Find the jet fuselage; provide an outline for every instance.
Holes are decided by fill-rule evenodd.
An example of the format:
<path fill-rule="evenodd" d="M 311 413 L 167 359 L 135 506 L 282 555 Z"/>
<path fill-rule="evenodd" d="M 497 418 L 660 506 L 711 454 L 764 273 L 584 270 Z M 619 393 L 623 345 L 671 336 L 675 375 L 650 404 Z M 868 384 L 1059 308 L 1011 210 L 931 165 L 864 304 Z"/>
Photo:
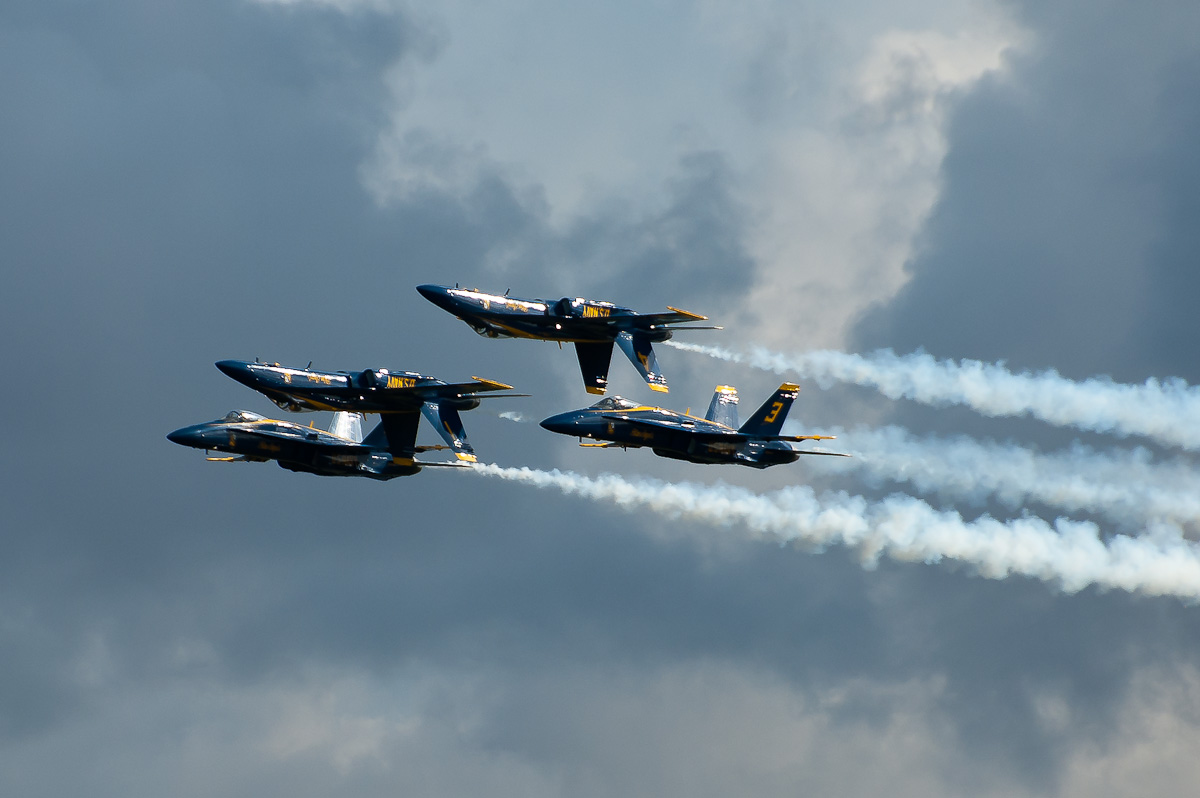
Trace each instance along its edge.
<path fill-rule="evenodd" d="M 784 441 L 757 440 L 719 423 L 657 407 L 643 406 L 618 397 L 610 397 L 591 407 L 550 417 L 541 422 L 542 428 L 562 434 L 606 442 L 623 447 L 647 447 L 659 456 L 706 464 L 737 464 L 761 469 L 798 460 L 799 453 Z"/>
<path fill-rule="evenodd" d="M 415 474 L 421 470 L 422 465 L 409 457 L 395 457 L 390 451 L 341 438 L 325 431 L 284 421 L 269 419 L 247 411 L 233 411 L 224 418 L 178 429 L 167 436 L 172 442 L 189 447 L 234 455 L 229 460 L 262 461 L 274 460 L 285 469 L 328 476 L 359 476 L 382 480 Z"/>
<path fill-rule="evenodd" d="M 418 410 L 431 398 L 446 402 L 460 410 L 473 409 L 479 405 L 479 400 L 469 395 L 445 396 L 447 383 L 436 378 L 409 371 L 391 371 L 387 369 L 370 369 L 361 371 L 331 372 L 292 368 L 273 364 L 224 359 L 216 364 L 224 374 L 265 395 L 282 408 L 292 411 L 313 410 L 375 413 Z M 510 387 L 502 383 L 487 383 L 485 390 L 504 390 Z"/>

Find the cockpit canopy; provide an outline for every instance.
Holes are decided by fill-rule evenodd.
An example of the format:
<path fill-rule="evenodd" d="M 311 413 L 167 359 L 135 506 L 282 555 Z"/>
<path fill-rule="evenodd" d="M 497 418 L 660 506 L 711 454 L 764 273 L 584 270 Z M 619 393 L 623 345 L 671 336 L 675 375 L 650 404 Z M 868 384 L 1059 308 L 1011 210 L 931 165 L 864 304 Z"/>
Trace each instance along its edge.
<path fill-rule="evenodd" d="M 230 423 L 259 421 L 266 420 L 266 417 L 249 411 L 239 410 L 232 410 L 221 419 L 222 422 L 230 422 Z"/>
<path fill-rule="evenodd" d="M 633 409 L 640 406 L 636 403 L 619 396 L 613 396 L 604 398 L 592 406 L 592 409 L 605 411 L 624 410 Z"/>
<path fill-rule="evenodd" d="M 552 312 L 557 315 L 566 317 L 571 316 L 578 316 L 581 312 L 578 305 L 583 301 L 578 299 L 573 302 L 569 297 L 564 297 L 549 306 L 548 312 Z"/>

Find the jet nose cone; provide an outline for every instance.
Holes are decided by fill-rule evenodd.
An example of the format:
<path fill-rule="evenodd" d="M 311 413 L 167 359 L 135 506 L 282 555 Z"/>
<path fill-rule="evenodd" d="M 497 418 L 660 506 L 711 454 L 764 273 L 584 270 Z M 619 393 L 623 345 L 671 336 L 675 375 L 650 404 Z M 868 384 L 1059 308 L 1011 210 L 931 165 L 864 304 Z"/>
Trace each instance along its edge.
<path fill-rule="evenodd" d="M 175 430 L 166 436 L 169 441 L 177 444 L 199 448 L 203 447 L 200 431 L 198 426 L 195 425 Z"/>
<path fill-rule="evenodd" d="M 548 431 L 570 435 L 575 434 L 578 419 L 576 413 L 564 413 L 547 418 L 540 422 L 540 426 Z"/>
<path fill-rule="evenodd" d="M 255 382 L 255 378 L 249 367 L 249 364 L 243 361 L 233 360 L 222 360 L 215 364 L 220 371 L 235 380 L 246 385 L 251 385 Z"/>
<path fill-rule="evenodd" d="M 417 291 L 428 300 L 443 308 L 453 307 L 454 299 L 449 293 L 450 288 L 431 284 L 417 285 Z"/>

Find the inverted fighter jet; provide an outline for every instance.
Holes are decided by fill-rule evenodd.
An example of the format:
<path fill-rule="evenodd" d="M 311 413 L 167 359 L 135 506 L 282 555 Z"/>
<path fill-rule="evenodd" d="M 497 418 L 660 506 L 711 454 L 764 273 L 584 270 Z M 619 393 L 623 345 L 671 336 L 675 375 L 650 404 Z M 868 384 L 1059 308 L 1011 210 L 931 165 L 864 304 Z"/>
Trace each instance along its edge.
<path fill-rule="evenodd" d="M 672 325 L 705 321 L 707 317 L 670 307 L 666 313 L 641 314 L 608 302 L 566 297 L 558 300 L 526 299 L 435 285 L 420 285 L 416 289 L 430 301 L 460 318 L 481 335 L 493 338 L 514 337 L 574 343 L 586 390 L 594 394 L 605 394 L 614 341 L 621 349 L 653 390 L 667 393 L 668 387 L 652 348 L 652 343 L 670 339 L 676 329 L 722 329 L 718 327 L 676 327 Z"/>
<path fill-rule="evenodd" d="M 787 436 L 778 434 L 799 388 L 796 384 L 784 383 L 742 426 L 737 425 L 737 391 L 730 386 L 718 386 L 704 418 L 639 404 L 619 397 L 605 398 L 591 407 L 550 417 L 541 422 L 541 426 L 553 432 L 579 437 L 584 447 L 649 447 L 659 456 L 705 464 L 730 463 L 762 469 L 775 465 L 793 462 L 801 455 L 849 456 L 829 452 L 792 449 L 790 442 L 829 440 L 836 436 L 809 435 Z"/>
<path fill-rule="evenodd" d="M 477 378 L 468 383 L 448 384 L 435 378 L 408 371 L 399 372 L 380 369 L 346 372 L 330 372 L 291 368 L 273 364 L 224 359 L 216 364 L 221 371 L 235 380 L 264 394 L 282 408 L 290 411 L 325 410 L 408 415 L 415 434 L 418 412 L 423 413 L 460 459 L 472 462 L 476 459 L 466 438 L 459 411 L 478 408 L 481 398 L 513 397 L 521 394 L 494 394 L 490 397 L 479 395 L 488 392 L 509 390 L 512 386 L 503 383 Z"/>
<path fill-rule="evenodd" d="M 415 446 L 419 416 L 415 413 L 385 414 L 380 424 L 364 439 L 361 434 L 361 414 L 338 412 L 329 432 L 285 421 L 275 420 L 245 410 L 234 410 L 221 419 L 179 429 L 166 436 L 174 443 L 229 455 L 207 458 L 219 462 L 265 462 L 273 459 L 284 469 L 327 476 L 358 476 L 381 480 L 414 474 L 428 466 L 467 467 L 457 462 L 422 462 L 414 459 L 415 453 L 452 448 L 448 446 Z"/>

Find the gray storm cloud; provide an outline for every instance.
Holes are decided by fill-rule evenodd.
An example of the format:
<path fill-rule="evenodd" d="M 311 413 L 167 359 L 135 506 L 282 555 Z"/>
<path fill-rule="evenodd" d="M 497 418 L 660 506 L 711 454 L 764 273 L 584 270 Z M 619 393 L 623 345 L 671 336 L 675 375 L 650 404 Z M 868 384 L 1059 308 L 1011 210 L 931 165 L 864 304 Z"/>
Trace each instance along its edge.
<path fill-rule="evenodd" d="M 1001 363 L 988 363 L 972 360 L 939 360 L 925 353 L 898 355 L 886 349 L 865 355 L 828 351 L 786 354 L 755 347 L 742 351 L 668 341 L 675 348 L 784 375 L 809 377 L 824 385 L 839 381 L 874 388 L 890 399 L 902 398 L 933 406 L 963 405 L 985 416 L 1030 416 L 1055 425 L 1122 436 L 1139 435 L 1165 445 L 1192 450 L 1200 449 L 1200 390 L 1179 379 L 1149 380 L 1142 384 L 1120 384 L 1102 376 L 1074 382 L 1053 371 L 1012 373 Z"/>

